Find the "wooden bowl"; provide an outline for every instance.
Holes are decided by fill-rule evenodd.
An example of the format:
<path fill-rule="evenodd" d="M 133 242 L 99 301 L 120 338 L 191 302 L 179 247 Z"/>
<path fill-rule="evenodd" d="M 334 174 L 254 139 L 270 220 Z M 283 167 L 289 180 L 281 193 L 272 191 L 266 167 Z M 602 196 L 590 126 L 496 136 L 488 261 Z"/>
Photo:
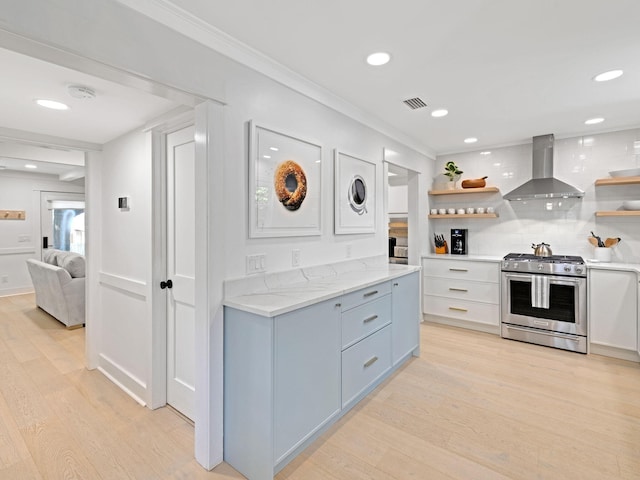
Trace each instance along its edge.
<path fill-rule="evenodd" d="M 463 180 L 461 184 L 462 188 L 482 188 L 486 186 L 486 181 L 484 180 L 488 177 L 482 177 L 484 178 L 476 179 L 471 179 Z"/>

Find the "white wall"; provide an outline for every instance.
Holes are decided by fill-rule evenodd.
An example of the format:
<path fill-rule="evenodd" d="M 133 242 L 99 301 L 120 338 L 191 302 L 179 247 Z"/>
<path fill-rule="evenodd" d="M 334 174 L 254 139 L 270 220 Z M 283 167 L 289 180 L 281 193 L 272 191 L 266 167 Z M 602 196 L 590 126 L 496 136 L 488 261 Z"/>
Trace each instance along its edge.
<path fill-rule="evenodd" d="M 554 176 L 584 191 L 584 199 L 556 200 L 552 202 L 552 210 L 547 210 L 547 201 L 508 202 L 502 200 L 502 196 L 531 178 L 531 144 L 493 149 L 490 155 L 480 155 L 479 151 L 438 157 L 436 161 L 436 172 L 443 171 L 445 162 L 452 160 L 465 172 L 462 178 L 477 178 L 488 175 L 487 186 L 499 186 L 500 194 L 430 196 L 430 207 L 495 206 L 499 215 L 499 219 L 430 220 L 430 231 L 449 235 L 451 228 L 467 228 L 470 234 L 469 253 L 504 256 L 508 252 L 531 253 L 531 243 L 549 242 L 554 254 L 579 255 L 587 259 L 593 258 L 593 247 L 586 241 L 591 231 L 602 237 L 621 237 L 623 242 L 613 249 L 613 261 L 640 262 L 640 222 L 637 217 L 595 217 L 595 211 L 620 209 L 623 200 L 640 199 L 639 185 L 595 187 L 595 179 L 609 177 L 609 171 L 640 167 L 639 151 L 634 149 L 634 142 L 640 139 L 640 129 L 617 132 L 555 140 L 554 157 Z"/>
<path fill-rule="evenodd" d="M 63 192 L 83 192 L 82 182 L 60 182 L 56 176 L 40 174 L 35 174 L 4 170 L 0 174 L 0 210 L 24 210 L 26 214 L 25 220 L 0 220 L 0 296 L 24 293 L 33 291 L 33 286 L 26 267 L 26 258 L 37 258 L 39 250 L 40 234 L 40 191 Z"/>
<path fill-rule="evenodd" d="M 143 403 L 147 403 L 149 398 L 148 384 L 151 368 L 150 364 L 151 298 L 151 257 L 152 229 L 151 193 L 152 163 L 150 145 L 150 133 L 134 131 L 104 145 L 100 160 L 100 193 L 99 210 L 90 212 L 100 217 L 100 231 L 90 235 L 90 239 L 99 236 L 100 255 L 90 259 L 98 258 L 98 265 L 94 267 L 99 283 L 97 298 L 98 306 L 90 312 L 96 340 L 98 366 Z M 118 197 L 130 197 L 130 210 L 118 209 Z"/>

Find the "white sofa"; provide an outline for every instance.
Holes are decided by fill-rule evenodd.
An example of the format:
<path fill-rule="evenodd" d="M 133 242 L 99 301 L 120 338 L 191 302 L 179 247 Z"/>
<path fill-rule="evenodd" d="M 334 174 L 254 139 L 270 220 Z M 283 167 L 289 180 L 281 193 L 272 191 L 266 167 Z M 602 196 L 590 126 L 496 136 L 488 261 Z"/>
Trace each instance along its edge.
<path fill-rule="evenodd" d="M 34 286 L 37 306 L 50 314 L 69 328 L 83 325 L 85 321 L 85 257 L 76 253 L 50 249 L 44 252 L 44 261 L 32 259 L 27 259 L 27 266 Z"/>

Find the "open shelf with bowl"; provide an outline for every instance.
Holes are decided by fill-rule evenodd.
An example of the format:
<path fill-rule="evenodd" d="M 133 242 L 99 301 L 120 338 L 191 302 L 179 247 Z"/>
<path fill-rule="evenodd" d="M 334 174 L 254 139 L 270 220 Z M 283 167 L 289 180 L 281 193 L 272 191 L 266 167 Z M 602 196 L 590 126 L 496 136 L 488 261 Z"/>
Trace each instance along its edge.
<path fill-rule="evenodd" d="M 477 188 L 467 188 L 451 189 L 431 190 L 427 193 L 430 195 L 440 195 L 463 194 L 491 193 L 496 193 L 500 190 L 496 187 L 481 187 Z"/>
<path fill-rule="evenodd" d="M 623 201 L 622 210 L 606 211 L 595 211 L 595 217 L 617 217 L 640 216 L 640 200 L 632 200 L 628 201 Z M 598 179 L 595 182 L 595 186 L 619 186 L 640 184 L 640 176 L 619 176 L 615 177 Z"/>

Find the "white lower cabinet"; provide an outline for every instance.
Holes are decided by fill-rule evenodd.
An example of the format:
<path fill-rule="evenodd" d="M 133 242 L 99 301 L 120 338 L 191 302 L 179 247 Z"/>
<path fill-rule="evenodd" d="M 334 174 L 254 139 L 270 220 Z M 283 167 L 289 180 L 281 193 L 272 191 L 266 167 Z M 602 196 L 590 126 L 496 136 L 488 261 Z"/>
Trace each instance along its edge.
<path fill-rule="evenodd" d="M 626 350 L 635 355 L 638 351 L 638 285 L 637 273 L 631 271 L 595 269 L 591 268 L 589 272 L 589 334 L 588 334 L 592 352 L 618 356 L 613 352 L 601 351 L 598 349 L 602 347 L 622 350 Z"/>
<path fill-rule="evenodd" d="M 500 267 L 498 262 L 478 261 L 445 257 L 423 259 L 423 313 L 427 316 L 428 320 L 460 326 L 464 326 L 494 333 L 499 333 L 500 317 Z"/>
<path fill-rule="evenodd" d="M 309 444 L 326 428 L 352 407 L 412 354 L 417 354 L 419 339 L 419 278 L 417 272 L 274 317 L 266 317 L 225 306 L 224 347 L 224 459 L 250 480 L 269 480 Z"/>

